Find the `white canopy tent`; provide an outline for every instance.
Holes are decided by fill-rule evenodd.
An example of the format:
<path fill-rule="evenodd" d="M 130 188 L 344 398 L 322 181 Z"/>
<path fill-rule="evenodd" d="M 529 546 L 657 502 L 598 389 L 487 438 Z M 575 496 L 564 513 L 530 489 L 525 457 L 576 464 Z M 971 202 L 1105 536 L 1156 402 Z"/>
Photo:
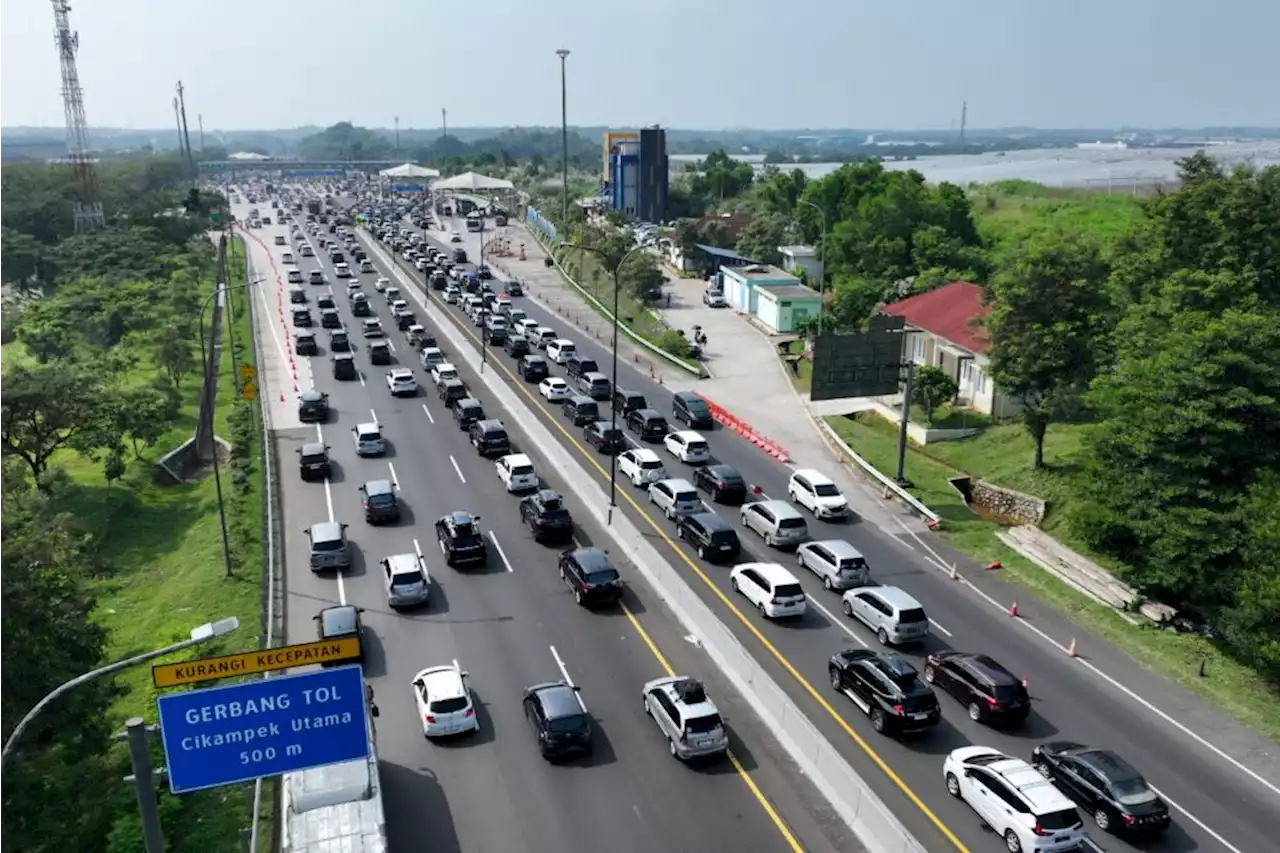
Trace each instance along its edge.
<path fill-rule="evenodd" d="M 514 186 L 512 182 L 479 174 L 474 172 L 467 172 L 456 176 L 432 183 L 432 189 L 436 191 L 474 192 L 506 190 L 513 190 Z"/>
<path fill-rule="evenodd" d="M 405 163 L 401 165 L 379 171 L 381 177 L 396 178 L 420 179 L 438 178 L 441 173 L 437 170 L 409 163 Z"/>

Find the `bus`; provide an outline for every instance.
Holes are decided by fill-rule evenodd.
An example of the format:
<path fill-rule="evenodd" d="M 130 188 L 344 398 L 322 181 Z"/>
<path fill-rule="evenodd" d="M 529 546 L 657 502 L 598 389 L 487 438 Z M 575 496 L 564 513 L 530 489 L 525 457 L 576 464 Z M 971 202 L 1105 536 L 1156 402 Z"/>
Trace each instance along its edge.
<path fill-rule="evenodd" d="M 484 215 L 474 210 L 466 216 L 466 227 L 469 232 L 479 232 L 483 230 L 484 226 Z"/>
<path fill-rule="evenodd" d="M 379 713 L 372 700 L 372 689 L 367 687 L 369 706 L 369 757 L 364 759 L 320 767 L 282 775 L 282 802 L 285 819 L 282 823 L 281 850 L 287 853 L 323 853 L 339 849 L 347 853 L 386 853 L 387 845 L 384 811 L 376 750 L 376 733 L 373 720 Z"/>

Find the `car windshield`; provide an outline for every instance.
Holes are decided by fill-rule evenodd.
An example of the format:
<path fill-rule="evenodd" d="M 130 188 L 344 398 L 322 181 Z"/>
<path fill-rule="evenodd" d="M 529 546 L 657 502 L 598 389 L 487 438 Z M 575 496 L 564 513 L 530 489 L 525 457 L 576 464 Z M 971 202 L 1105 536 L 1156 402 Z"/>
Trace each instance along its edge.
<path fill-rule="evenodd" d="M 689 733 L 698 734 L 711 732 L 722 727 L 722 722 L 719 714 L 710 714 L 705 716 L 690 718 L 685 721 L 685 731 Z"/>
<path fill-rule="evenodd" d="M 582 733 L 586 731 L 588 727 L 587 721 L 585 715 L 574 715 L 572 716 L 554 718 L 548 721 L 548 730 L 555 733 Z"/>
<path fill-rule="evenodd" d="M 591 584 L 605 584 L 621 579 L 619 574 L 614 568 L 608 568 L 587 573 L 585 577 L 586 581 Z"/>
<path fill-rule="evenodd" d="M 1126 806 L 1134 806 L 1149 803 L 1156 800 L 1157 796 L 1150 788 L 1143 777 L 1138 777 L 1120 780 L 1110 783 L 1111 791 L 1117 801 Z"/>

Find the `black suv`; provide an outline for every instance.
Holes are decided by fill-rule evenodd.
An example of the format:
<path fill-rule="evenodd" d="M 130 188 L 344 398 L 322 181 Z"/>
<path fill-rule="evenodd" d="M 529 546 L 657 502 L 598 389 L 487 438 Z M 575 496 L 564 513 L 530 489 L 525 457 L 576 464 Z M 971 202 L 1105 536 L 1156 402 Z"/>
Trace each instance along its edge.
<path fill-rule="evenodd" d="M 666 436 L 668 429 L 668 425 L 664 417 L 657 410 L 645 408 L 632 411 L 627 415 L 626 426 L 639 435 L 642 440 L 652 442 L 662 441 Z"/>
<path fill-rule="evenodd" d="M 735 560 L 741 552 L 741 544 L 736 531 L 732 526 L 713 512 L 699 512 L 688 514 L 676 514 L 676 528 L 678 537 L 692 545 L 700 558 L 709 562 L 721 562 Z"/>
<path fill-rule="evenodd" d="M 308 356 L 317 355 L 319 352 L 315 333 L 308 331 L 299 331 L 294 333 L 294 353 L 301 356 L 304 355 Z"/>
<path fill-rule="evenodd" d="M 318 479 L 323 479 L 329 476 L 331 467 L 328 452 L 328 446 L 320 442 L 307 442 L 298 449 L 301 480 L 308 481 Z"/>
<path fill-rule="evenodd" d="M 504 350 L 513 358 L 521 358 L 530 354 L 530 346 L 528 341 L 524 336 L 516 334 L 510 334 L 503 343 Z"/>
<path fill-rule="evenodd" d="M 622 452 L 626 447 L 626 442 L 622 430 L 612 426 L 609 421 L 596 421 L 584 427 L 584 436 L 585 440 L 603 454 L 612 455 Z"/>
<path fill-rule="evenodd" d="M 539 382 L 550 375 L 548 363 L 543 356 L 534 354 L 523 356 L 519 364 L 519 372 L 525 381 L 531 383 Z"/>
<path fill-rule="evenodd" d="M 336 308 L 321 309 L 320 320 L 320 324 L 323 328 L 330 329 L 340 329 L 342 325 L 340 316 Z"/>
<path fill-rule="evenodd" d="M 614 391 L 612 404 L 619 414 L 625 416 L 636 410 L 650 408 L 644 396 L 638 392 L 631 391 L 617 387 Z"/>
<path fill-rule="evenodd" d="M 711 410 L 708 404 L 700 395 L 690 391 L 682 391 L 674 394 L 672 414 L 674 420 L 683 422 L 691 428 L 699 428 L 710 429 L 715 425 Z"/>
<path fill-rule="evenodd" d="M 558 565 L 561 578 L 573 592 L 575 602 L 581 606 L 596 604 L 613 604 L 622 597 L 622 582 L 606 551 L 595 547 L 580 547 L 565 551 L 560 556 Z"/>
<path fill-rule="evenodd" d="M 534 730 L 543 759 L 554 760 L 591 752 L 592 728 L 590 717 L 579 700 L 578 688 L 563 681 L 532 685 L 524 691 L 522 704 L 525 715 Z"/>
<path fill-rule="evenodd" d="M 573 521 L 562 497 L 552 490 L 543 489 L 522 499 L 519 506 L 522 522 L 529 526 L 536 542 L 564 541 L 573 538 Z"/>
<path fill-rule="evenodd" d="M 582 395 L 574 395 L 567 399 L 562 406 L 562 413 L 576 426 L 582 426 L 593 423 L 599 419 L 599 407 L 596 401 Z"/>
<path fill-rule="evenodd" d="M 566 367 L 567 375 L 572 380 L 576 380 L 586 373 L 595 372 L 599 372 L 599 367 L 597 363 L 594 359 L 574 356 L 567 360 Z"/>
<path fill-rule="evenodd" d="M 299 397 L 298 412 L 299 420 L 304 423 L 316 422 L 321 423 L 327 421 L 329 412 L 328 394 L 314 390 L 302 391 Z"/>
<path fill-rule="evenodd" d="M 932 690 L 920 678 L 914 666 L 898 654 L 860 649 L 846 649 L 831 656 L 828 667 L 832 688 L 849 696 L 857 705 L 865 710 L 875 731 L 879 733 L 904 735 L 920 732 L 938 724 L 941 718 L 939 704 Z"/>
<path fill-rule="evenodd" d="M 331 331 L 329 342 L 329 348 L 331 352 L 349 352 L 351 348 L 348 333 L 342 329 Z"/>
<path fill-rule="evenodd" d="M 388 342 L 384 340 L 382 341 L 375 341 L 368 344 L 367 348 L 371 364 L 376 365 L 391 365 L 391 350 Z"/>
<path fill-rule="evenodd" d="M 331 356 L 332 364 L 332 371 L 335 379 L 344 380 L 353 380 L 357 378 L 358 373 L 353 356 L 349 353 L 344 353 Z"/>
<path fill-rule="evenodd" d="M 372 307 L 367 299 L 363 299 L 351 302 L 351 310 L 354 317 L 365 318 L 373 316 Z"/>
<path fill-rule="evenodd" d="M 486 417 L 480 402 L 472 397 L 464 397 L 453 404 L 453 415 L 461 430 L 468 430 L 473 423 L 482 420 Z"/>
<path fill-rule="evenodd" d="M 522 286 L 518 281 L 511 280 L 504 283 L 504 292 L 511 296 L 523 296 L 524 294 Z"/>
<path fill-rule="evenodd" d="M 435 530 L 437 538 L 445 555 L 447 565 L 454 566 L 464 563 L 477 563 L 484 564 L 487 560 L 487 544 L 477 525 L 480 517 L 465 511 L 454 511 L 438 519 L 435 523 Z"/>
<path fill-rule="evenodd" d="M 389 480 L 370 480 L 360 487 L 362 508 L 366 521 L 371 524 L 399 521 L 401 512 L 393 483 Z"/>
<path fill-rule="evenodd" d="M 1027 690 L 1019 679 L 993 659 L 985 655 L 951 651 L 930 653 L 924 671 L 925 680 L 948 693 L 966 706 L 969 717 L 976 722 L 1017 725 L 1025 721 L 1031 710 L 1031 704 Z"/>
<path fill-rule="evenodd" d="M 483 419 L 472 423 L 469 428 L 469 437 L 472 445 L 480 456 L 496 456 L 505 455 L 510 452 L 510 441 L 504 426 L 499 419 Z"/>
<path fill-rule="evenodd" d="M 714 502 L 730 505 L 739 505 L 745 500 L 747 491 L 746 483 L 739 472 L 731 466 L 719 463 L 694 468 L 694 486 L 708 493 Z"/>

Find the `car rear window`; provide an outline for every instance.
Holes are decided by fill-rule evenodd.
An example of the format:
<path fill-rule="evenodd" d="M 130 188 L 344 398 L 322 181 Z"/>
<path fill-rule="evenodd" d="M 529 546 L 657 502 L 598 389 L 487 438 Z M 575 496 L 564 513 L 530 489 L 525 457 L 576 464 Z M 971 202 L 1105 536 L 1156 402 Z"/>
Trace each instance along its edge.
<path fill-rule="evenodd" d="M 663 468 L 663 462 L 657 458 L 653 460 L 645 460 L 640 463 L 641 470 L 657 470 Z"/>
<path fill-rule="evenodd" d="M 302 463 L 306 464 L 322 462 L 325 461 L 326 455 L 323 453 L 316 453 L 314 454 L 303 454 L 301 458 Z"/>
<path fill-rule="evenodd" d="M 860 557 L 847 557 L 839 559 L 839 566 L 841 570 L 859 570 L 867 567 L 866 560 Z"/>
<path fill-rule="evenodd" d="M 927 621 L 927 617 L 923 609 L 919 608 L 909 608 L 901 611 L 899 615 L 899 623 L 919 623 Z"/>
<path fill-rule="evenodd" d="M 321 540 L 313 542 L 312 548 L 316 551 L 335 551 L 339 550 L 343 547 L 344 541 L 337 539 L 331 540 Z"/>
<path fill-rule="evenodd" d="M 379 431 L 368 431 L 359 433 L 359 440 L 364 441 L 368 441 L 377 440 L 381 437 Z"/>
<path fill-rule="evenodd" d="M 618 580 L 620 577 L 619 573 L 613 568 L 609 568 L 591 572 L 586 575 L 586 579 L 588 583 L 597 584 L 602 584 Z"/>
<path fill-rule="evenodd" d="M 1082 821 L 1077 810 L 1072 809 L 1051 812 L 1037 816 L 1037 821 L 1042 829 L 1052 831 L 1072 828 L 1080 825 Z"/>
<path fill-rule="evenodd" d="M 453 713 L 464 710 L 467 706 L 467 701 L 465 697 L 456 697 L 432 701 L 429 706 L 429 710 L 434 713 Z"/>
<path fill-rule="evenodd" d="M 804 528 L 806 525 L 805 519 L 799 517 L 780 518 L 778 525 L 780 529 L 793 529 Z"/>
<path fill-rule="evenodd" d="M 530 465 L 520 465 L 512 468 L 511 473 L 518 476 L 530 475 L 534 473 L 534 468 Z"/>
<path fill-rule="evenodd" d="M 1013 685 L 998 685 L 994 687 L 994 696 L 997 701 L 1006 703 L 1016 701 L 1020 695 L 1017 687 Z"/>
<path fill-rule="evenodd" d="M 695 503 L 699 501 L 696 491 L 689 490 L 691 491 L 680 491 L 675 494 L 674 499 L 677 503 Z"/>
<path fill-rule="evenodd" d="M 484 439 L 489 442 L 500 442 L 507 441 L 507 435 L 504 430 L 498 429 L 485 431 Z"/>
<path fill-rule="evenodd" d="M 394 587 L 413 587 L 419 585 L 422 581 L 422 576 L 416 572 L 411 573 L 405 573 L 397 574 L 392 577 L 391 584 Z"/>
<path fill-rule="evenodd" d="M 703 452 L 709 450 L 709 445 L 704 441 L 689 441 L 686 448 L 690 451 L 699 452 Z"/>
<path fill-rule="evenodd" d="M 817 484 L 814 489 L 816 495 L 824 497 L 834 497 L 839 496 L 840 492 L 834 484 L 827 483 L 825 484 Z"/>
<path fill-rule="evenodd" d="M 395 497 L 391 494 L 376 494 L 369 497 L 368 502 L 370 506 L 377 507 L 386 507 L 395 505 Z"/>
<path fill-rule="evenodd" d="M 685 721 L 685 732 L 697 734 L 710 732 L 722 727 L 722 720 L 718 714 L 712 714 L 703 716 L 690 718 Z"/>
<path fill-rule="evenodd" d="M 737 539 L 736 534 L 731 530 L 724 530 L 713 533 L 710 538 L 711 543 L 718 545 L 729 544 L 733 544 Z"/>
<path fill-rule="evenodd" d="M 775 598 L 780 598 L 801 597 L 804 595 L 802 587 L 797 583 L 785 583 L 778 585 L 775 589 L 774 594 Z"/>
<path fill-rule="evenodd" d="M 565 717 L 555 718 L 548 721 L 548 728 L 551 732 L 558 733 L 580 733 L 586 731 L 587 727 L 587 723 L 585 717 L 577 715 Z"/>

